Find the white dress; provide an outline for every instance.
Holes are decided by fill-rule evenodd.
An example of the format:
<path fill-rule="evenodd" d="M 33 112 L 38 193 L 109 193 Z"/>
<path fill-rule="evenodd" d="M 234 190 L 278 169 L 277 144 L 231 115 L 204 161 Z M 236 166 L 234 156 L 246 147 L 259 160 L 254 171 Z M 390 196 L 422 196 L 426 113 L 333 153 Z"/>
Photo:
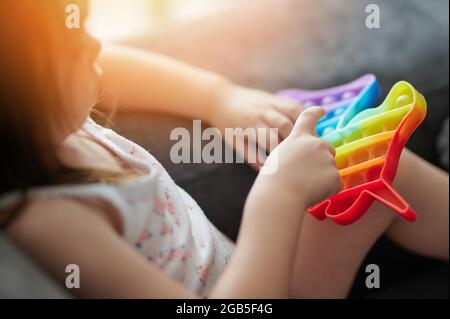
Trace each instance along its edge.
<path fill-rule="evenodd" d="M 167 275 L 183 284 L 189 289 L 204 297 L 208 294 L 227 264 L 235 246 L 222 234 L 214 226 L 206 217 L 196 202 L 182 189 L 178 187 L 159 162 L 149 153 L 141 147 L 114 132 L 99 125 L 89 118 L 82 127 L 86 132 L 129 164 L 148 173 L 137 180 L 118 185 L 112 185 L 104 183 L 47 187 L 30 190 L 30 195 L 42 198 L 64 196 L 84 200 L 96 198 L 109 202 L 121 216 L 123 228 L 123 238 L 140 253 Z M 0 197 L 0 208 L 9 206 L 17 200 L 18 195 L 14 193 Z"/>

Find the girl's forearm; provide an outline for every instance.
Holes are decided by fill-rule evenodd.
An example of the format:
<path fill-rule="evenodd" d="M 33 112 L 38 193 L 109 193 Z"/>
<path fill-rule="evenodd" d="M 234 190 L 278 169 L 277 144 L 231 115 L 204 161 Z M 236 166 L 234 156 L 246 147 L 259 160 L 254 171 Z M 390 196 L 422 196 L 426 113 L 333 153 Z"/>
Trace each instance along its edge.
<path fill-rule="evenodd" d="M 295 259 L 298 235 L 298 231 L 302 221 L 305 210 L 298 207 L 286 196 L 272 192 L 273 196 L 268 197 L 266 192 L 260 192 L 256 189 L 250 196 L 245 208 L 244 216 L 235 252 L 227 268 L 212 293 L 211 298 L 287 298 L 292 284 L 291 280 L 292 268 Z"/>
<path fill-rule="evenodd" d="M 224 78 L 214 73 L 202 70 L 160 55 L 140 50 L 115 46 L 108 46 L 103 49 L 99 59 L 99 63 L 102 70 L 102 85 L 104 92 L 103 105 L 118 105 L 139 111 L 148 111 L 161 112 L 191 118 L 208 120 L 214 110 L 218 105 L 222 94 L 231 84 Z"/>

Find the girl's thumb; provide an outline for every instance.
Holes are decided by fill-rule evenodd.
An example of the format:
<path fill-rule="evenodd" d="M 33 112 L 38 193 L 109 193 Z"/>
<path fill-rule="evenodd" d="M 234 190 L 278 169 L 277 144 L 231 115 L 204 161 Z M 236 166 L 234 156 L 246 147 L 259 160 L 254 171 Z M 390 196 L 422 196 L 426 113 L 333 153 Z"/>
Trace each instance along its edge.
<path fill-rule="evenodd" d="M 304 134 L 316 135 L 316 125 L 319 120 L 325 115 L 324 109 L 320 107 L 310 107 L 301 113 L 294 126 L 292 133 L 297 136 Z"/>

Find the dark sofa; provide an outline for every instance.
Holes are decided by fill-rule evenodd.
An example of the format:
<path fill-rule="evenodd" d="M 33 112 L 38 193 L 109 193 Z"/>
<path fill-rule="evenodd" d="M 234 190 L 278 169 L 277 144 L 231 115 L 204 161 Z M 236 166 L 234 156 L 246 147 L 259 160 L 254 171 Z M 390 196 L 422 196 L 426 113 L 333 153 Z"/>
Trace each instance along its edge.
<path fill-rule="evenodd" d="M 163 33 L 129 40 L 126 44 L 166 54 L 205 68 L 222 73 L 238 83 L 274 92 L 289 87 L 299 87 L 309 89 L 323 88 L 347 82 L 365 73 L 375 73 L 383 88 L 383 95 L 397 80 L 407 80 L 422 92 L 428 101 L 429 113 L 425 122 L 413 136 L 408 146 L 413 150 L 433 163 L 440 165 L 436 141 L 448 112 L 448 65 L 448 45 L 449 41 L 448 0 L 423 1 L 415 0 L 376 1 L 381 10 L 381 29 L 366 29 L 364 22 L 366 17 L 365 6 L 374 1 L 292 0 L 260 0 L 217 15 L 171 29 Z M 160 160 L 181 187 L 185 188 L 197 200 L 213 223 L 232 239 L 236 239 L 244 201 L 256 174 L 245 164 L 172 164 L 169 158 L 170 146 L 169 133 L 172 128 L 182 126 L 191 128 L 191 121 L 154 114 L 136 114 L 119 112 L 114 120 L 116 130 L 144 146 Z M 448 298 L 448 264 L 412 255 L 396 246 L 385 238 L 380 238 L 363 264 L 376 263 L 383 269 L 381 289 L 369 290 L 364 286 L 365 272 L 361 269 L 350 296 L 356 298 Z M 52 288 L 37 290 L 30 288 L 31 284 L 11 295 L 4 284 L 0 288 L 0 296 L 29 297 L 53 297 Z M 20 257 L 0 258 L 0 281 L 9 274 L 24 271 L 14 265 L 23 263 Z M 8 245 L 3 238 L 0 251 L 12 249 L 3 247 Z"/>

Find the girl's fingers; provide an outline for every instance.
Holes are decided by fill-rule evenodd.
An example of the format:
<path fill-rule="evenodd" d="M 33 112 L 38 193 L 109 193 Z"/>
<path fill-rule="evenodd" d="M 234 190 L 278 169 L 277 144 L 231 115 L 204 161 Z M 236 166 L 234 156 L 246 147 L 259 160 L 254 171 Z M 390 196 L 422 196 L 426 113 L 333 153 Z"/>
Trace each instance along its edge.
<path fill-rule="evenodd" d="M 304 134 L 308 134 L 311 135 L 316 136 L 316 125 L 319 120 L 325 115 L 325 111 L 320 107 L 311 107 L 304 111 L 300 116 L 296 122 L 294 126 L 293 133 L 297 136 Z"/>
<path fill-rule="evenodd" d="M 253 168 L 254 170 L 259 171 L 262 166 L 261 157 L 262 156 L 258 153 L 262 151 L 258 147 L 257 141 L 256 141 L 252 139 L 244 139 L 244 147 L 242 152 L 242 150 L 238 150 L 240 156 L 242 156 L 247 164 Z M 263 150 L 263 154 L 261 155 L 265 155 L 265 150 Z"/>
<path fill-rule="evenodd" d="M 258 141 L 257 141 L 260 148 L 265 149 L 267 153 L 271 153 L 278 145 L 279 144 L 281 139 L 280 140 L 279 130 L 264 123 L 264 124 L 259 125 L 262 130 L 262 135 L 258 137 Z"/>
<path fill-rule="evenodd" d="M 298 118 L 305 108 L 300 104 L 296 102 L 291 99 L 284 97 L 277 97 L 273 105 L 275 109 L 287 116 L 289 118 L 290 118 L 293 123 L 295 123 Z"/>
<path fill-rule="evenodd" d="M 326 142 L 325 142 L 329 151 L 333 158 L 335 158 L 336 154 L 336 151 L 334 147 L 330 144 Z"/>
<path fill-rule="evenodd" d="M 263 118 L 268 127 L 278 129 L 279 134 L 281 139 L 282 140 L 288 137 L 292 130 L 294 126 L 294 122 L 289 118 L 285 115 L 279 112 L 274 110 L 271 110 L 264 113 Z"/>
<path fill-rule="evenodd" d="M 256 133 L 254 137 L 252 135 L 248 135 L 244 132 L 243 134 L 240 133 L 236 135 L 236 138 L 227 142 L 228 144 L 233 146 L 237 156 L 238 156 L 251 166 L 254 170 L 259 171 L 262 166 L 261 160 L 265 161 L 265 156 L 266 150 L 258 148 L 258 138 Z M 262 143 L 266 143 L 264 140 Z M 257 153 L 260 152 L 261 154 Z"/>
<path fill-rule="evenodd" d="M 280 138 L 279 131 L 275 128 L 267 127 L 267 129 L 266 131 L 268 135 L 268 137 L 267 139 L 269 142 L 270 143 L 268 148 L 265 149 L 269 151 L 270 154 L 276 147 L 277 147 L 281 140 Z"/>
<path fill-rule="evenodd" d="M 317 136 L 316 131 L 316 127 L 317 121 L 321 119 L 326 112 L 320 107 L 313 107 L 304 111 L 295 124 L 295 128 L 293 129 L 293 133 L 298 135 L 299 134 L 307 134 Z M 323 147 L 327 149 L 332 156 L 333 160 L 335 159 L 336 151 L 334 147 L 326 141 L 322 140 Z"/>
<path fill-rule="evenodd" d="M 247 149 L 251 152 L 257 156 L 251 157 L 247 154 L 245 155 L 245 159 L 249 166 L 253 168 L 254 170 L 259 171 L 261 168 L 263 164 L 261 161 L 260 154 L 257 152 L 261 152 L 261 151 L 256 144 L 252 141 L 248 141 L 247 144 Z M 264 155 L 265 157 L 265 154 L 261 154 Z"/>

